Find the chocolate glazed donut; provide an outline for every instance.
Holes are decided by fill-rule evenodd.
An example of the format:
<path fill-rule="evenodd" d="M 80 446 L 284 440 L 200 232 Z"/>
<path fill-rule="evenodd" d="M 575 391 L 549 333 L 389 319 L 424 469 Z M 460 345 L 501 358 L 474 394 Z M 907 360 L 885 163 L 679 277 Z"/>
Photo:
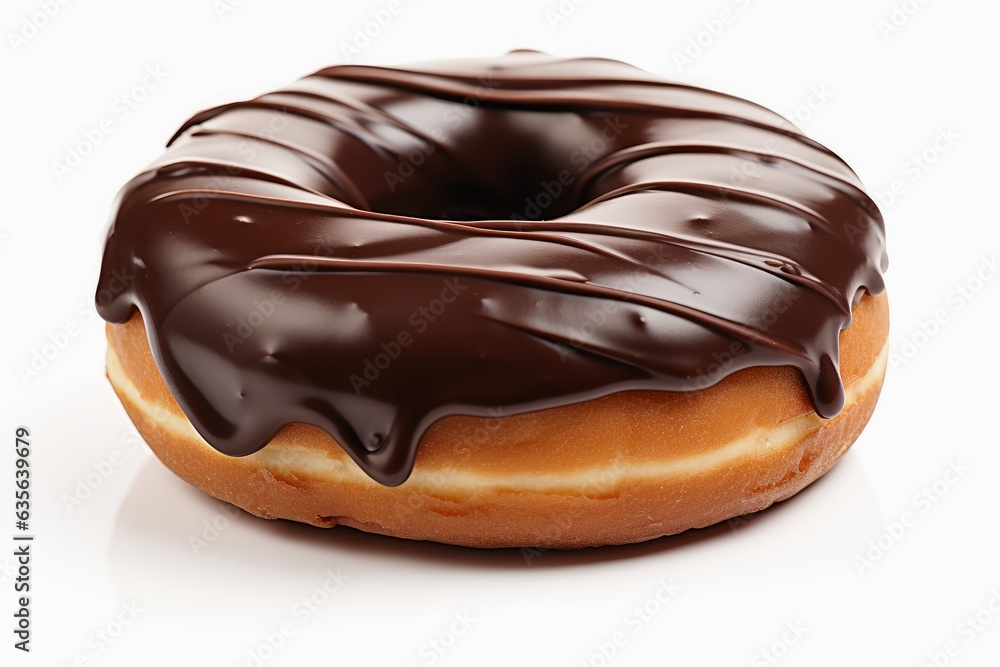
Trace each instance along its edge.
<path fill-rule="evenodd" d="M 155 364 L 172 397 L 205 443 L 230 458 L 251 456 L 290 424 L 318 426 L 378 485 L 400 486 L 412 472 L 422 437 L 435 422 L 459 415 L 498 419 L 575 405 L 624 392 L 700 393 L 747 368 L 793 368 L 821 421 L 837 417 L 846 402 L 840 367 L 841 332 L 852 322 L 852 306 L 884 292 L 884 224 L 875 204 L 845 162 L 771 111 L 732 96 L 663 80 L 619 62 L 600 59 L 566 60 L 520 50 L 500 58 L 419 64 L 405 69 L 347 66 L 324 69 L 270 94 L 198 113 L 177 131 L 163 156 L 125 186 L 117 201 L 98 288 L 98 311 L 112 329 L 143 323 Z M 114 276 L 135 276 L 121 288 Z M 546 442 L 533 443 L 543 458 Z"/>

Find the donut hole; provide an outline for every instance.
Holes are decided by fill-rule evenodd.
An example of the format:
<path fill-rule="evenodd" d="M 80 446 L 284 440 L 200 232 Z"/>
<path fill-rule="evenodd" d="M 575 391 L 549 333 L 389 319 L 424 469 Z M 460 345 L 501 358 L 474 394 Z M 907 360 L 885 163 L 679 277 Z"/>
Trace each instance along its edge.
<path fill-rule="evenodd" d="M 375 212 L 429 219 L 460 221 L 487 220 L 547 220 L 567 215 L 593 198 L 590 168 L 622 146 L 625 124 L 612 112 L 581 114 L 579 110 L 529 110 L 493 109 L 482 103 L 431 99 L 415 113 L 410 107 L 402 120 L 425 137 L 435 137 L 434 141 L 411 142 L 412 147 L 387 161 L 382 179 L 368 179 L 374 187 L 365 193 L 369 208 Z"/>

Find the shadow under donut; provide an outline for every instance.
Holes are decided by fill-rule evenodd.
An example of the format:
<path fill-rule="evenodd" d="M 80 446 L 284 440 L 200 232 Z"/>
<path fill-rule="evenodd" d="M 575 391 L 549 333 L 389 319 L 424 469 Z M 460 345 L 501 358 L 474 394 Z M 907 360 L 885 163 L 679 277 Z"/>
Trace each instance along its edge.
<path fill-rule="evenodd" d="M 282 607 L 296 593 L 312 590 L 330 573 L 343 573 L 366 600 L 398 595 L 403 590 L 413 597 L 438 595 L 442 586 L 481 589 L 484 571 L 504 582 L 500 596 L 536 589 L 539 571 L 546 577 L 545 589 L 549 594 L 577 584 L 582 567 L 603 575 L 619 561 L 630 561 L 629 575 L 588 577 L 588 595 L 597 595 L 604 586 L 612 596 L 626 577 L 643 575 L 692 579 L 710 572 L 710 585 L 722 588 L 752 579 L 792 579 L 825 570 L 841 574 L 853 568 L 851 559 L 882 526 L 882 511 L 859 459 L 849 452 L 829 473 L 793 497 L 756 514 L 638 544 L 565 551 L 526 549 L 481 550 L 427 542 L 417 542 L 367 533 L 341 526 L 326 530 L 282 520 L 266 521 L 208 496 L 187 485 L 156 460 L 150 460 L 138 474 L 121 507 L 110 544 L 109 562 L 118 595 L 136 597 L 159 607 L 188 609 L 193 598 L 211 597 L 228 600 L 227 608 L 251 614 L 262 605 Z"/>

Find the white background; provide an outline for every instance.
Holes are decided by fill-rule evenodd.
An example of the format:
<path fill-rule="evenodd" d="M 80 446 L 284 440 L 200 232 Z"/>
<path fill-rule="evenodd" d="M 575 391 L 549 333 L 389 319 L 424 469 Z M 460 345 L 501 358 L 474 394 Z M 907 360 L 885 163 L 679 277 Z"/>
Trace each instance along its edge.
<path fill-rule="evenodd" d="M 18 424 L 31 427 L 33 448 L 32 653 L 13 650 L 13 547 L 0 546 L 0 663 L 40 665 L 431 665 L 996 665 L 1000 655 L 1000 535 L 998 525 L 997 343 L 1000 235 L 997 212 L 998 4 L 990 2 L 719 0 L 699 3 L 592 0 L 526 2 L 411 0 L 365 44 L 354 39 L 385 1 L 347 3 L 296 1 L 46 2 L 5 0 L 0 20 L 2 73 L 0 263 L 3 273 L 0 541 L 8 545 L 13 528 L 13 433 Z M 202 108 L 262 93 L 326 65 L 344 62 L 395 64 L 430 58 L 497 55 L 518 47 L 622 59 L 652 72 L 744 96 L 785 114 L 852 164 L 881 204 L 888 223 L 893 358 L 878 411 L 859 441 L 831 473 L 795 498 L 750 519 L 634 546 L 526 557 L 518 550 L 486 552 L 259 520 L 227 508 L 178 481 L 139 442 L 103 375 L 103 329 L 91 306 L 107 217 L 118 187 L 154 157 L 181 121 Z M 55 168 L 107 118 L 99 143 L 67 174 Z M 349 578 L 332 595 L 323 589 L 329 570 Z M 42 350 L 49 353 L 36 376 L 20 376 Z M 662 579 L 679 587 L 665 603 L 655 598 Z M 209 543 L 195 554 L 192 536 Z"/>

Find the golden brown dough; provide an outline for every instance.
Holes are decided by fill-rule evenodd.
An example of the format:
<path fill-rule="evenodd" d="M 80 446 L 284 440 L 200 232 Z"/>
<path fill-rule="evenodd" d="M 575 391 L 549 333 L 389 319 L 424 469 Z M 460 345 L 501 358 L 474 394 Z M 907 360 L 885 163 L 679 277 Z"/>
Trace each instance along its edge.
<path fill-rule="evenodd" d="M 264 518 L 285 518 L 325 527 L 341 524 L 380 534 L 478 547 L 528 546 L 565 549 L 638 542 L 760 510 L 794 494 L 827 472 L 863 430 L 876 404 L 887 363 L 888 302 L 884 295 L 863 297 L 854 309 L 852 325 L 841 332 L 841 371 L 848 398 L 840 415 L 827 421 L 816 415 L 796 370 L 789 368 L 753 368 L 734 373 L 709 389 L 684 393 L 642 391 L 624 392 L 583 403 L 524 414 L 487 418 L 456 416 L 441 419 L 423 435 L 412 475 L 400 487 L 385 487 L 367 477 L 328 434 L 309 425 L 291 424 L 282 429 L 262 451 L 239 459 L 220 454 L 197 434 L 170 393 L 154 363 L 139 314 L 123 325 L 108 324 L 108 377 L 134 423 L 158 457 L 180 477 L 209 494 Z"/>

